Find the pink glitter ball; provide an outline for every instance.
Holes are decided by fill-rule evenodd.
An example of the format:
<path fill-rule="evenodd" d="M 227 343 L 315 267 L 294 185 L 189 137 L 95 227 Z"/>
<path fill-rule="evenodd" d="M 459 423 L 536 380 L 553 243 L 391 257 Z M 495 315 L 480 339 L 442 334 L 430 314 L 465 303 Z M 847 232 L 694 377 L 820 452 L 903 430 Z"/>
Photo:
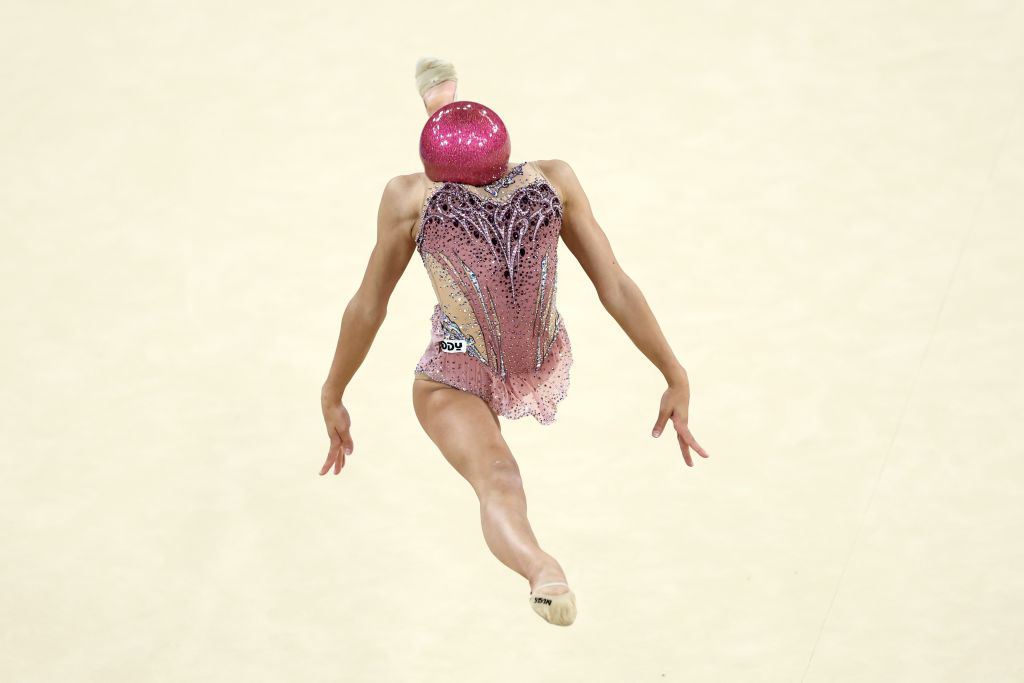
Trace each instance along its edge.
<path fill-rule="evenodd" d="M 500 117 L 491 109 L 477 102 L 463 100 L 453 102 L 437 110 L 427 121 L 422 131 L 420 141 L 420 155 L 426 174 L 430 180 L 478 185 L 487 185 L 502 177 L 506 172 L 511 148 L 507 131 Z"/>

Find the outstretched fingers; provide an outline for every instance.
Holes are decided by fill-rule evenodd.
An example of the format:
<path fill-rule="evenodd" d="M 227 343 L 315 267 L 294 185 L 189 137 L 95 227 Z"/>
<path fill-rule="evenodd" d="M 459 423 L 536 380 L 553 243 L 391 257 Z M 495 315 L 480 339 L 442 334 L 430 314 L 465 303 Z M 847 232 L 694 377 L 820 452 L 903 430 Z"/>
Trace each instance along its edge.
<path fill-rule="evenodd" d="M 684 459 L 687 465 L 692 467 L 693 464 L 689 449 L 692 448 L 702 457 L 706 458 L 710 457 L 704 449 L 698 444 L 688 427 L 688 425 L 675 415 L 673 415 L 673 422 L 676 428 L 677 435 L 677 439 L 680 445 Z"/>
<path fill-rule="evenodd" d="M 326 460 L 319 474 L 324 476 L 334 465 L 334 474 L 339 474 L 346 461 L 346 455 L 352 454 L 353 448 L 353 443 L 351 437 L 347 432 L 343 434 L 336 429 L 332 429 L 329 433 L 331 442 Z"/>

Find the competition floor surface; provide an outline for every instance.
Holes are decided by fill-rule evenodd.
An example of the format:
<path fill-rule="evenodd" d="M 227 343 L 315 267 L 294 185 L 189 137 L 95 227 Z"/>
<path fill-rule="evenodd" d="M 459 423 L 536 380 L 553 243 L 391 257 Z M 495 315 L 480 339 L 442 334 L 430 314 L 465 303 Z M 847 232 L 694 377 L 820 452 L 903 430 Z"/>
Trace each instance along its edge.
<path fill-rule="evenodd" d="M 0 29 L 7 68 L 0 80 L 0 209 L 4 226 L 0 521 L 5 624 L 0 676 L 5 681 L 330 681 L 963 683 L 1024 681 L 1022 454 L 1024 314 L 1024 2 L 704 3 L 369 3 L 124 3 L 101 0 L 85 4 L 10 2 Z M 622 267 L 639 285 L 691 381 L 690 428 L 711 457 L 686 468 L 672 432 L 652 438 L 663 378 L 604 309 L 574 255 L 561 245 L 558 306 L 572 336 L 575 367 L 555 425 L 503 420 L 502 431 L 521 467 L 532 525 L 543 548 L 559 559 L 579 601 L 571 628 L 549 626 L 526 606 L 527 583 L 487 551 L 473 491 L 427 439 L 412 410 L 413 367 L 427 343 L 434 294 L 415 254 L 391 298 L 387 318 L 345 395 L 357 448 L 340 475 L 318 476 L 329 446 L 318 402 L 343 315 L 375 244 L 378 203 L 389 178 L 422 170 L 416 145 L 426 117 L 412 78 L 415 61 L 426 54 L 452 59 L 460 75 L 457 98 L 487 103 L 509 127 L 513 160 L 562 158 L 573 166 Z"/>

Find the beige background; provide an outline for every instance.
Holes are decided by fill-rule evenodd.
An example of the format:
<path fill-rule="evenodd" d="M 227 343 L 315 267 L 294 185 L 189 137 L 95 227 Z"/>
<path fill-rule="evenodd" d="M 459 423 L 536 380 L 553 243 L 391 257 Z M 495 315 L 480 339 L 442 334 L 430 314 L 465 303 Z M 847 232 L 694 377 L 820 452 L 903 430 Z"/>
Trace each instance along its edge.
<path fill-rule="evenodd" d="M 482 3 L 6 2 L 0 23 L 3 241 L 2 564 L 4 629 L 0 678 L 10 681 L 924 681 L 1024 681 L 1024 605 L 1021 441 L 1024 254 L 1024 7 L 1019 1 L 870 3 Z M 425 116 L 412 76 L 421 54 L 451 58 L 461 75 L 458 97 L 492 105 L 510 128 L 513 160 L 563 158 L 573 165 L 624 268 L 640 285 L 692 381 L 691 429 L 712 457 L 686 468 L 672 433 L 651 439 L 663 379 L 604 310 L 578 262 L 561 246 L 559 303 L 574 345 L 572 385 L 554 426 L 503 420 L 503 431 L 521 465 L 533 524 L 543 547 L 560 559 L 578 595 L 579 617 L 570 629 L 547 625 L 526 605 L 527 584 L 486 550 L 474 494 L 423 433 L 411 408 L 412 368 L 427 344 L 433 293 L 417 256 L 395 291 L 384 326 L 346 394 L 357 450 L 340 476 L 317 476 L 329 446 L 318 403 L 344 307 L 360 281 L 374 238 L 379 197 L 389 177 L 421 170 L 416 144 Z"/>

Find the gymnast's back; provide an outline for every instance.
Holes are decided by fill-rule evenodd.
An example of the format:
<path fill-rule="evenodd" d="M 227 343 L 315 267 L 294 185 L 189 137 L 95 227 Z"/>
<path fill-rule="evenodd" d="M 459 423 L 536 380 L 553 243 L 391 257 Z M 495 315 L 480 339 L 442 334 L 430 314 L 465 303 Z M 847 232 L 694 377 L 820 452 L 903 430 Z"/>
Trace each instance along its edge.
<path fill-rule="evenodd" d="M 497 413 L 513 420 L 532 414 L 541 425 L 554 422 L 558 402 L 567 396 L 572 355 L 566 324 L 556 305 L 558 248 L 564 204 L 555 185 L 550 182 L 537 161 L 510 163 L 502 177 L 484 186 L 433 180 L 421 173 L 422 201 L 412 236 L 437 299 L 431 317 L 430 340 L 415 369 L 415 377 L 430 379 L 476 394 L 488 402 Z"/>

